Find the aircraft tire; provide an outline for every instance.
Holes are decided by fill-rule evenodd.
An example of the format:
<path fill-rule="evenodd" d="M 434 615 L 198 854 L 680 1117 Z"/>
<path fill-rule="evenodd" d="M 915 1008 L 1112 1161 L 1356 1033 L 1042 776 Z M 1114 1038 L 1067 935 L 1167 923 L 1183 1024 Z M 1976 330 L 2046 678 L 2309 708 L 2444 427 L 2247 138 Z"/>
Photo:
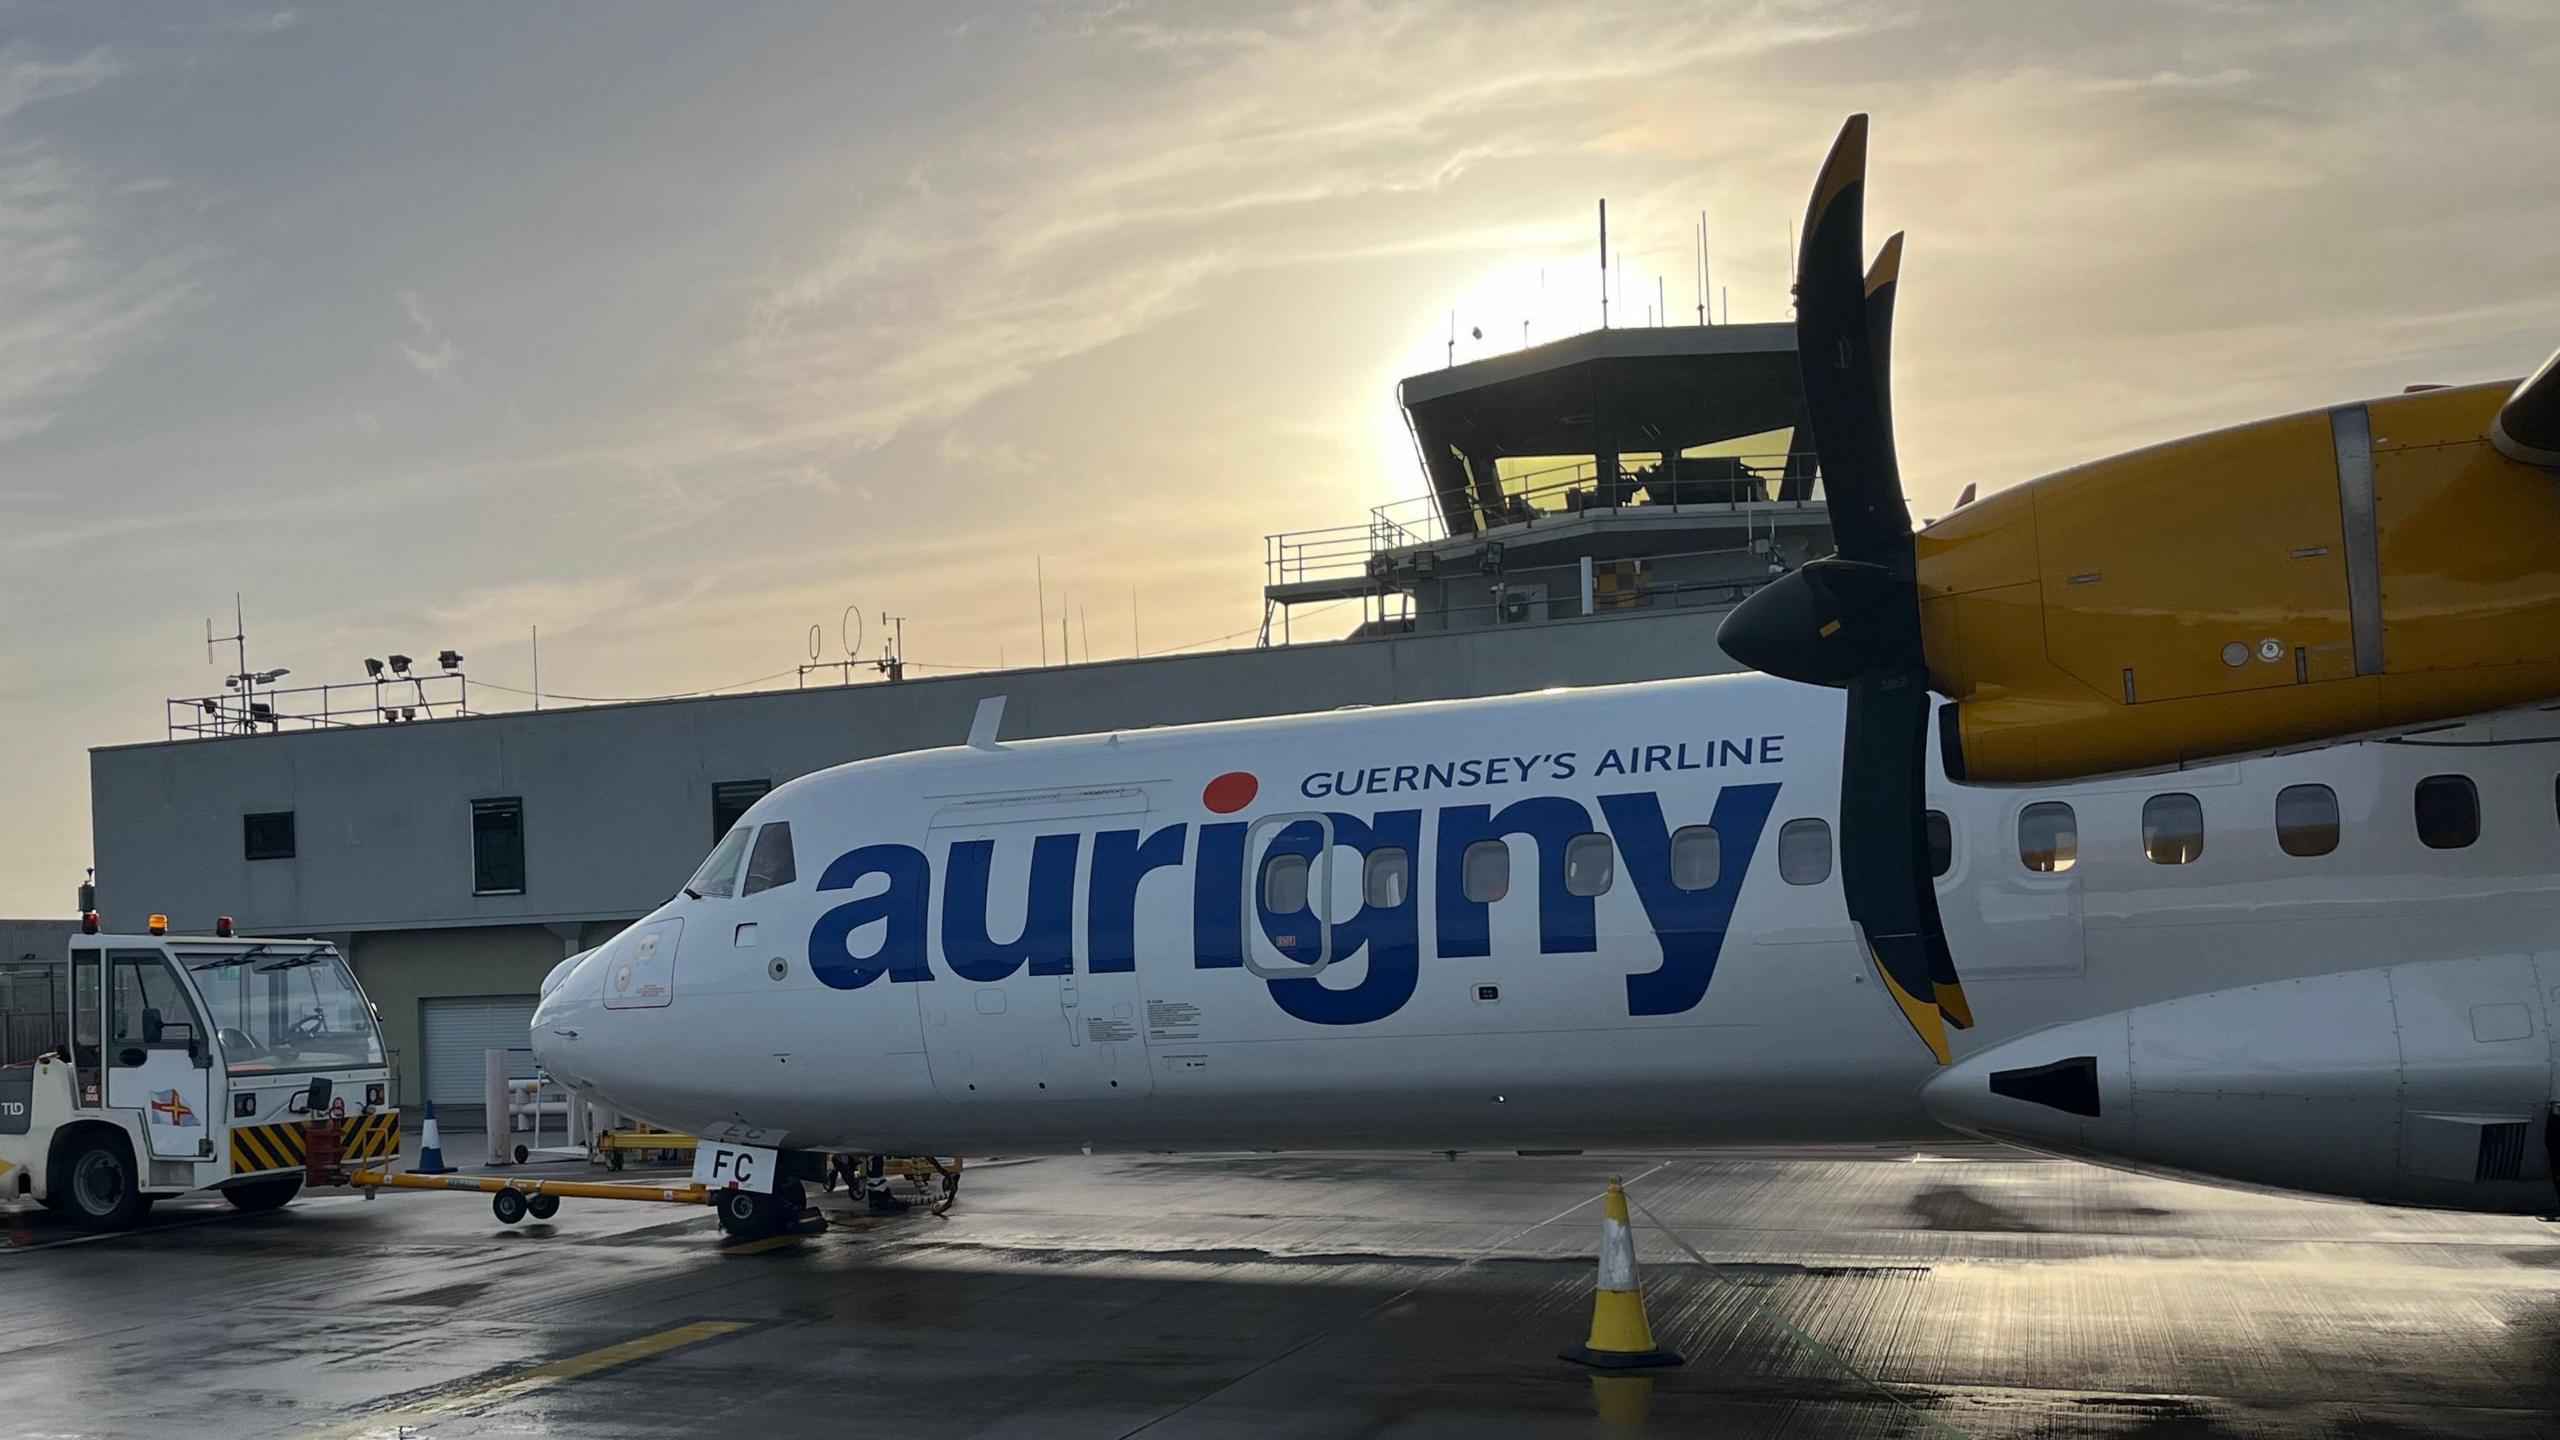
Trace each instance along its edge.
<path fill-rule="evenodd" d="M 720 1227 L 730 1238 L 743 1240 L 763 1238 L 780 1233 L 787 1222 L 773 1197 L 743 1190 L 725 1191 L 716 1208 Z"/>

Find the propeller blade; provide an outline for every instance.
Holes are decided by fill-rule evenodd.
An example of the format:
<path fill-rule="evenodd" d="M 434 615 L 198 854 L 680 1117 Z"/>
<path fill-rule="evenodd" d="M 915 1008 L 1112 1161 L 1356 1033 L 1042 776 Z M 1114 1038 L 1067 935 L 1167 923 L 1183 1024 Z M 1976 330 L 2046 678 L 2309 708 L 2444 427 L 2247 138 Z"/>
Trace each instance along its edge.
<path fill-rule="evenodd" d="M 1892 779 L 1912 798 L 1901 817 L 1875 819 L 1896 829 L 1880 833 L 1877 849 L 1893 853 L 1877 862 L 1878 878 L 1897 875 L 1901 897 L 1877 896 L 1876 912 L 1891 914 L 1891 927 L 1909 926 L 1925 956 L 1932 997 L 1948 1025 L 1969 1030 L 1975 1021 L 1945 937 L 1927 856 L 1925 801 L 1929 705 L 1926 695 L 1926 658 L 1916 626 L 1918 595 L 1909 584 L 1916 574 L 1916 543 L 1910 536 L 1907 500 L 1900 514 L 1903 594 L 1890 601 L 1915 620 L 1903 653 L 1892 662 L 1910 681 L 1908 691 L 1921 697 L 1916 714 L 1895 732 L 1896 742 L 1908 740 Z M 1905 234 L 1898 231 L 1888 237 L 1864 279 L 1864 310 L 1874 373 L 1881 467 L 1896 497 L 1902 495 L 1891 393 L 1891 340 Z M 1844 808 L 1844 852 L 1850 820 Z"/>
<path fill-rule="evenodd" d="M 1889 994 L 1941 1064 L 1951 1061 L 1935 971 L 1946 951 L 1926 861 L 1925 820 L 1919 803 L 1930 702 L 1928 691 L 1906 674 L 1873 672 L 1849 684 L 1841 799 L 1841 869 L 1844 897 Z"/>
<path fill-rule="evenodd" d="M 1835 535 L 1837 555 L 1788 575 L 1739 606 L 1718 633 L 1728 652 L 1771 673 L 1848 688 L 1841 789 L 1840 839 L 1844 898 L 1888 993 L 1938 1061 L 1950 1061 L 1947 1026 L 1968 1027 L 1973 1018 L 1945 938 L 1927 857 L 1925 794 L 1930 698 L 1915 579 L 1915 546 L 1892 427 L 1890 354 L 1903 236 L 1890 236 L 1871 268 L 1865 262 L 1862 215 L 1868 118 L 1856 114 L 1843 126 L 1814 189 L 1798 261 L 1797 340 L 1807 413 Z"/>
<path fill-rule="evenodd" d="M 1862 113 L 1848 119 L 1827 158 L 1810 203 L 1798 262 L 1796 335 L 1808 412 L 1839 556 L 1910 575 L 1913 569 L 1910 519 L 1893 460 L 1880 356 L 1870 330 L 1867 277 L 1863 243 L 1863 198 L 1867 119 Z M 1882 304 L 1889 325 L 1892 272 L 1887 272 Z"/>

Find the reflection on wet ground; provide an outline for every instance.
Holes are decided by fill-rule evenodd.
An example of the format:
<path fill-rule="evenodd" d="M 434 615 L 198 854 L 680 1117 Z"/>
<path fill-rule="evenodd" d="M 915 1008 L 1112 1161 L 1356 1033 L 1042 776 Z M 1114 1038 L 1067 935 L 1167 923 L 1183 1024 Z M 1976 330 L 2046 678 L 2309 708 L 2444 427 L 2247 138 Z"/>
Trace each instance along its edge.
<path fill-rule="evenodd" d="M 723 1248 L 700 1212 L 571 1202 L 553 1222 L 500 1229 L 482 1204 L 444 1196 L 314 1197 L 277 1216 L 234 1217 L 219 1205 L 167 1205 L 148 1232 L 80 1244 L 42 1214 L 27 1219 L 33 1246 L 0 1253 L 0 1288 L 17 1320 L 0 1358 L 0 1413 L 12 1435 L 105 1436 L 691 1436 L 887 1423 L 903 1436 L 1710 1434 L 1717 1436 L 2246 1437 L 2547 1436 L 2560 1430 L 2560 1240 L 2538 1222 L 2356 1207 L 2204 1189 L 1994 1150 L 1947 1147 L 1923 1158 L 1889 1150 L 1809 1148 L 1682 1156 L 1249 1156 L 1050 1159 L 972 1170 L 955 1213 L 857 1224 L 746 1254 Z M 1654 1331 L 1689 1364 L 1640 1376 L 1597 1376 L 1554 1358 L 1584 1337 L 1602 1181 L 1610 1172 L 1713 1265 L 1703 1270 L 1652 1224 L 1637 1223 Z"/>

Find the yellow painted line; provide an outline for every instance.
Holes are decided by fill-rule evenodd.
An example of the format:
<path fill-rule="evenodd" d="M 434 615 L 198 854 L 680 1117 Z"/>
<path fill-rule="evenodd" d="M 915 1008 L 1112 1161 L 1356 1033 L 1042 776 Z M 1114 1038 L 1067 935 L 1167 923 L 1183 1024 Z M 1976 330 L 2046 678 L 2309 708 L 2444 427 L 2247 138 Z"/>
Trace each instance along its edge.
<path fill-rule="evenodd" d="M 804 1237 L 796 1234 L 772 1236 L 738 1245 L 724 1247 L 720 1253 L 730 1255 L 749 1255 L 763 1253 L 800 1244 Z"/>
<path fill-rule="evenodd" d="M 578 1380 L 752 1328 L 744 1321 L 709 1320 L 693 1322 L 476 1384 L 394 1411 L 380 1412 L 307 1434 L 304 1440 L 356 1440 L 360 1437 L 399 1435 L 404 1428 L 495 1405 L 568 1381 Z"/>

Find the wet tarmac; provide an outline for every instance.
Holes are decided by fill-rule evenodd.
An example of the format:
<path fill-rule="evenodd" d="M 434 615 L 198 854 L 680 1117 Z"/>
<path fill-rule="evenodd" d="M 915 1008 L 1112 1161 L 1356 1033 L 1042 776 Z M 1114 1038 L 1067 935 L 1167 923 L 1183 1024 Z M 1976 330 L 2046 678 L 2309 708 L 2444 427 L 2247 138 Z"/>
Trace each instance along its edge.
<path fill-rule="evenodd" d="M 13 1437 L 699 1437 L 851 1432 L 1089 1437 L 1439 1435 L 2515 1437 L 2560 1435 L 2560 1233 L 2543 1223 L 2327 1204 L 2195 1187 L 1953 1145 L 1930 1154 L 1828 1149 L 1673 1156 L 1244 1156 L 1042 1160 L 971 1168 L 953 1213 L 850 1222 L 809 1238 L 724 1246 L 703 1210 L 570 1201 L 554 1221 L 501 1228 L 477 1197 L 318 1195 L 274 1216 L 235 1217 L 219 1202 L 163 1205 L 146 1232 L 86 1240 L 37 1213 L 1 1257 L 0 1432 Z M 1604 1177 L 1614 1169 L 1636 1199 L 1648 1305 L 1657 1336 L 1689 1363 L 1640 1378 L 1597 1377 L 1556 1357 L 1584 1338 Z"/>

